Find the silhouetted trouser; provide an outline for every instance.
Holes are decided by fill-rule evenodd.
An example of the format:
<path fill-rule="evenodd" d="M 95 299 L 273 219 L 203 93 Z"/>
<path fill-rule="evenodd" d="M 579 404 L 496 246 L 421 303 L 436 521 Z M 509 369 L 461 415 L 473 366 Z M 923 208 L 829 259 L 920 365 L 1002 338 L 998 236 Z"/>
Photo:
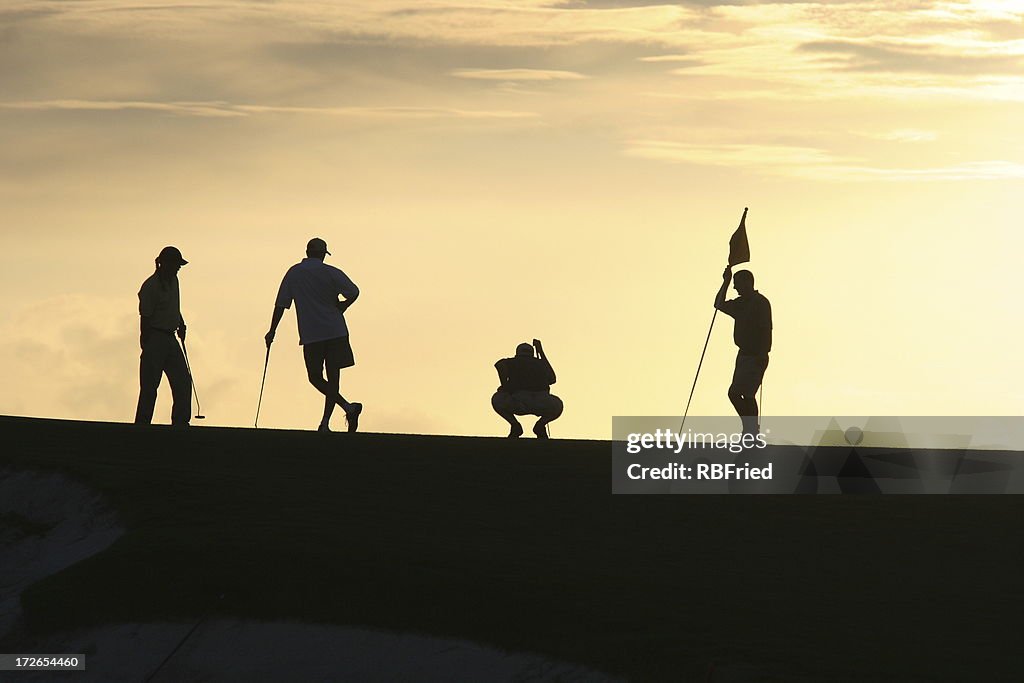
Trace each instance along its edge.
<path fill-rule="evenodd" d="M 135 424 L 151 424 L 162 375 L 166 373 L 171 387 L 173 402 L 171 421 L 173 425 L 188 425 L 191 417 L 191 399 L 192 385 L 181 348 L 172 333 L 155 330 L 149 333 L 140 357 L 140 391 L 135 419 Z"/>
<path fill-rule="evenodd" d="M 762 382 L 769 360 L 767 355 L 761 356 L 738 354 L 736 361 L 734 373 L 728 392 L 729 398 L 742 421 L 744 433 L 756 434 L 760 431 L 757 420 L 758 412 L 758 407 L 755 396 Z"/>
<path fill-rule="evenodd" d="M 499 390 L 492 395 L 492 409 L 512 425 L 519 425 L 514 416 L 519 415 L 535 415 L 540 418 L 536 426 L 541 428 L 561 415 L 563 411 L 563 403 L 559 397 L 547 392 L 537 391 L 523 391 L 509 392 Z"/>

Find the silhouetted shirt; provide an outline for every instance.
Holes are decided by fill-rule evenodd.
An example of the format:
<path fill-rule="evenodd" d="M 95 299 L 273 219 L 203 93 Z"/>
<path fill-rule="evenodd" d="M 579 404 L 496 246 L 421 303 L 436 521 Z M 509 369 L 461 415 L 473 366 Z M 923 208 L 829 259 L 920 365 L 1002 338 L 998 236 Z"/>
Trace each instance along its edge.
<path fill-rule="evenodd" d="M 293 300 L 296 305 L 296 312 L 299 335 L 299 341 L 301 345 L 347 336 L 349 332 L 343 315 L 337 307 L 339 293 L 348 299 L 358 296 L 359 289 L 344 272 L 339 269 L 324 263 L 320 259 L 307 257 L 287 271 L 281 283 L 275 305 L 289 309 Z"/>
<path fill-rule="evenodd" d="M 138 293 L 139 301 L 139 312 L 141 316 L 149 318 L 149 327 L 167 331 L 175 331 L 181 323 L 179 282 L 176 275 L 164 281 L 155 271 L 151 276 L 144 281 Z"/>
<path fill-rule="evenodd" d="M 739 348 L 739 354 L 760 356 L 769 354 L 772 344 L 772 319 L 771 306 L 768 299 L 755 290 L 752 294 L 723 302 L 717 309 L 734 318 L 734 342 Z"/>
<path fill-rule="evenodd" d="M 501 359 L 495 365 L 502 383 L 500 389 L 511 392 L 520 391 L 537 391 L 548 392 L 549 388 L 556 380 L 555 374 L 549 362 L 535 357 L 525 355 Z"/>

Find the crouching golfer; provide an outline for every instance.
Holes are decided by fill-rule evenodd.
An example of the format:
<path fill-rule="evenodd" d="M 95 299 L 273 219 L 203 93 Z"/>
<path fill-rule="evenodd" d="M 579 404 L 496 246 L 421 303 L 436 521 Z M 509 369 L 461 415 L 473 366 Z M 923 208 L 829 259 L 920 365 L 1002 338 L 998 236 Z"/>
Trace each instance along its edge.
<path fill-rule="evenodd" d="M 325 406 L 319 431 L 329 432 L 329 421 L 336 405 L 341 406 L 346 415 L 349 433 L 357 430 L 362 404 L 348 401 L 339 393 L 341 369 L 354 366 L 354 360 L 344 313 L 360 294 L 358 288 L 342 270 L 324 263 L 325 256 L 330 255 L 325 240 L 314 238 L 307 243 L 306 257 L 287 271 L 280 285 L 269 331 L 265 336 L 268 349 L 274 340 L 277 328 L 285 310 L 295 301 L 299 340 L 302 347 L 309 382 L 325 396 Z M 345 300 L 339 300 L 338 295 L 343 295 Z"/>
<path fill-rule="evenodd" d="M 144 281 L 138 293 L 140 320 L 140 390 L 134 423 L 139 424 L 151 424 L 162 374 L 167 374 L 173 397 L 171 420 L 174 426 L 189 426 L 191 414 L 191 380 L 181 348 L 174 337 L 175 333 L 184 341 L 186 334 L 186 325 L 181 314 L 178 272 L 187 262 L 177 247 L 167 246 L 157 255 L 155 272 Z"/>
<path fill-rule="evenodd" d="M 506 420 L 511 426 L 508 438 L 517 438 L 523 434 L 523 429 L 515 415 L 535 415 L 539 417 L 532 430 L 538 438 L 548 438 L 546 426 L 562 414 L 563 404 L 560 398 L 550 393 L 550 385 L 556 383 L 556 375 L 544 353 L 540 340 L 533 339 L 533 347 L 528 343 L 518 344 L 515 357 L 500 359 L 495 365 L 501 384 L 492 397 L 492 406 L 496 413 Z"/>

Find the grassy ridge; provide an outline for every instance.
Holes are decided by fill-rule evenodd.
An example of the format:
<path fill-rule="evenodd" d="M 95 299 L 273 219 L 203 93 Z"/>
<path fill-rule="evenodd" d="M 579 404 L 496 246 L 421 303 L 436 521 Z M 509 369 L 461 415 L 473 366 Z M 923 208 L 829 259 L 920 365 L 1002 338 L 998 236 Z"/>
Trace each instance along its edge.
<path fill-rule="evenodd" d="M 583 441 L 511 442 L 501 439 L 360 434 L 344 435 L 210 428 L 176 431 L 167 428 L 0 418 L 4 447 L 0 466 L 60 470 L 102 491 L 129 529 L 111 549 L 32 586 L 22 597 L 29 627 L 42 632 L 107 622 L 194 618 L 214 605 L 217 613 L 234 616 L 364 625 L 465 638 L 502 647 L 537 652 L 646 680 L 699 680 L 708 661 L 752 663 L 784 680 L 916 681 L 1021 680 L 1024 672 L 1016 641 L 1022 597 L 1019 573 L 1023 503 L 1017 496 L 611 496 L 609 443 Z"/>

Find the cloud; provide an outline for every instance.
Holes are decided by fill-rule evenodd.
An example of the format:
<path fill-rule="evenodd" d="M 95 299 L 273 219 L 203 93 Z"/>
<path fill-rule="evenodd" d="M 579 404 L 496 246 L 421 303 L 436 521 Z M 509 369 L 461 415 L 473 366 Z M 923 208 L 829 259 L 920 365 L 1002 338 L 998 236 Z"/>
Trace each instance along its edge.
<path fill-rule="evenodd" d="M 474 119 L 519 119 L 536 117 L 535 113 L 522 111 L 476 110 L 436 107 L 399 106 L 377 107 L 316 107 L 233 104 L 221 102 L 159 102 L 125 101 L 55 100 L 48 101 L 0 102 L 0 109 L 46 111 L 145 111 L 187 116 L 210 117 L 242 117 L 261 114 L 298 114 L 328 116 L 371 118 L 407 118 L 420 119 L 443 118 Z"/>
<path fill-rule="evenodd" d="M 59 14 L 60 10 L 56 8 L 32 7 L 24 7 L 24 8 L 0 10 L 0 26 L 17 24 L 43 18 L 49 16 Z"/>
<path fill-rule="evenodd" d="M 950 166 L 914 169 L 904 168 L 886 168 L 838 165 L 819 169 L 801 169 L 799 175 L 830 180 L 845 181 L 857 180 L 862 181 L 880 180 L 892 182 L 925 181 L 1013 180 L 1024 180 L 1024 164 L 999 160 L 969 162 Z"/>
<path fill-rule="evenodd" d="M 410 118 L 419 119 L 442 118 L 475 119 L 481 120 L 492 119 L 524 119 L 538 117 L 535 112 L 500 110 L 473 110 L 452 108 L 415 106 L 359 107 L 302 107 L 251 105 L 236 105 L 237 110 L 248 113 L 310 114 L 349 117 L 392 118 Z"/>
<path fill-rule="evenodd" d="M 755 173 L 827 181 L 891 181 L 895 182 L 918 181 L 1013 180 L 1024 179 L 1024 164 L 1001 160 L 974 161 L 950 166 L 922 168 L 890 168 L 859 163 L 853 159 L 835 156 L 826 150 L 810 147 L 778 145 L 736 144 L 693 144 L 660 140 L 634 140 L 627 144 L 624 153 L 628 156 L 664 162 L 735 168 Z"/>
<path fill-rule="evenodd" d="M 625 153 L 629 156 L 668 162 L 748 168 L 755 170 L 774 167 L 793 166 L 824 165 L 833 161 L 832 157 L 822 150 L 809 147 L 745 144 L 693 144 L 659 140 L 637 140 L 627 143 Z"/>
<path fill-rule="evenodd" d="M 813 3 L 806 0 L 682 0 L 681 2 L 669 0 L 555 0 L 550 4 L 569 8 L 602 9 L 619 9 L 684 4 L 699 7 L 766 5 L 809 4 L 825 6 L 861 3 L 864 0 L 817 0 Z"/>
<path fill-rule="evenodd" d="M 244 116 L 244 113 L 226 108 L 220 103 L 160 102 L 128 101 L 51 100 L 44 101 L 0 102 L 0 109 L 42 111 L 148 111 L 190 116 L 221 117 Z"/>
<path fill-rule="evenodd" d="M 978 54 L 945 52 L 930 46 L 874 42 L 866 43 L 843 40 L 805 42 L 797 48 L 803 52 L 827 55 L 825 63 L 848 70 L 872 72 L 907 72 L 952 75 L 1020 74 L 1024 69 L 1024 56 L 1017 54 Z"/>
<path fill-rule="evenodd" d="M 133 384 L 137 371 L 138 343 L 137 339 L 138 325 L 130 308 L 120 309 L 116 301 L 75 294 L 56 297 L 23 305 L 11 312 L 10 317 L 0 328 L 0 355 L 10 361 L 6 367 L 8 385 L 20 389 L 5 393 L 0 402 L 0 412 L 7 414 L 52 415 L 74 415 L 92 419 L 129 419 L 134 411 Z"/>
<path fill-rule="evenodd" d="M 869 138 L 892 142 L 918 143 L 919 142 L 931 142 L 938 139 L 938 134 L 934 131 L 915 129 L 899 129 L 883 132 L 865 132 L 860 134 Z"/>
<path fill-rule="evenodd" d="M 640 57 L 639 60 L 643 62 L 661 63 L 662 62 L 690 62 L 694 61 L 693 55 L 679 54 L 666 54 L 664 55 L 657 55 Z"/>
<path fill-rule="evenodd" d="M 460 69 L 452 71 L 451 75 L 460 78 L 486 80 L 513 81 L 552 81 L 585 79 L 589 77 L 573 71 L 516 68 L 514 69 Z"/>
<path fill-rule="evenodd" d="M 981 31 L 989 37 L 998 41 L 1013 41 L 1024 40 L 1024 14 L 1019 14 L 1013 19 L 996 20 L 982 21 L 977 24 L 977 29 Z"/>
<path fill-rule="evenodd" d="M 1021 73 L 1022 59 L 1011 42 L 995 48 L 985 31 L 1011 34 L 1020 17 L 989 3 L 981 7 L 929 0 L 894 0 L 890 2 L 658 2 L 646 0 L 471 0 L 459 3 L 442 0 L 378 0 L 372 3 L 239 2 L 234 0 L 196 4 L 114 2 L 107 0 L 73 3 L 40 1 L 14 3 L 12 13 L 47 16 L 30 24 L 45 35 L 26 37 L 15 55 L 0 55 L 17 67 L 0 77 L 0 84 L 12 99 L 101 99 L 158 102 L 254 101 L 321 106 L 323 102 L 291 97 L 297 91 L 319 94 L 344 85 L 347 93 L 367 84 L 442 86 L 445 78 L 541 82 L 632 73 L 648 79 L 647 65 L 661 63 L 687 68 L 676 74 L 760 78 L 762 93 L 776 85 L 802 84 L 821 91 L 823 72 L 838 81 L 833 90 L 849 92 L 876 73 L 953 75 Z M 174 112 L 194 116 L 233 116 L 238 112 L 192 109 Z M 742 93 L 744 84 L 720 89 Z M 902 83 L 908 91 L 920 84 Z"/>

